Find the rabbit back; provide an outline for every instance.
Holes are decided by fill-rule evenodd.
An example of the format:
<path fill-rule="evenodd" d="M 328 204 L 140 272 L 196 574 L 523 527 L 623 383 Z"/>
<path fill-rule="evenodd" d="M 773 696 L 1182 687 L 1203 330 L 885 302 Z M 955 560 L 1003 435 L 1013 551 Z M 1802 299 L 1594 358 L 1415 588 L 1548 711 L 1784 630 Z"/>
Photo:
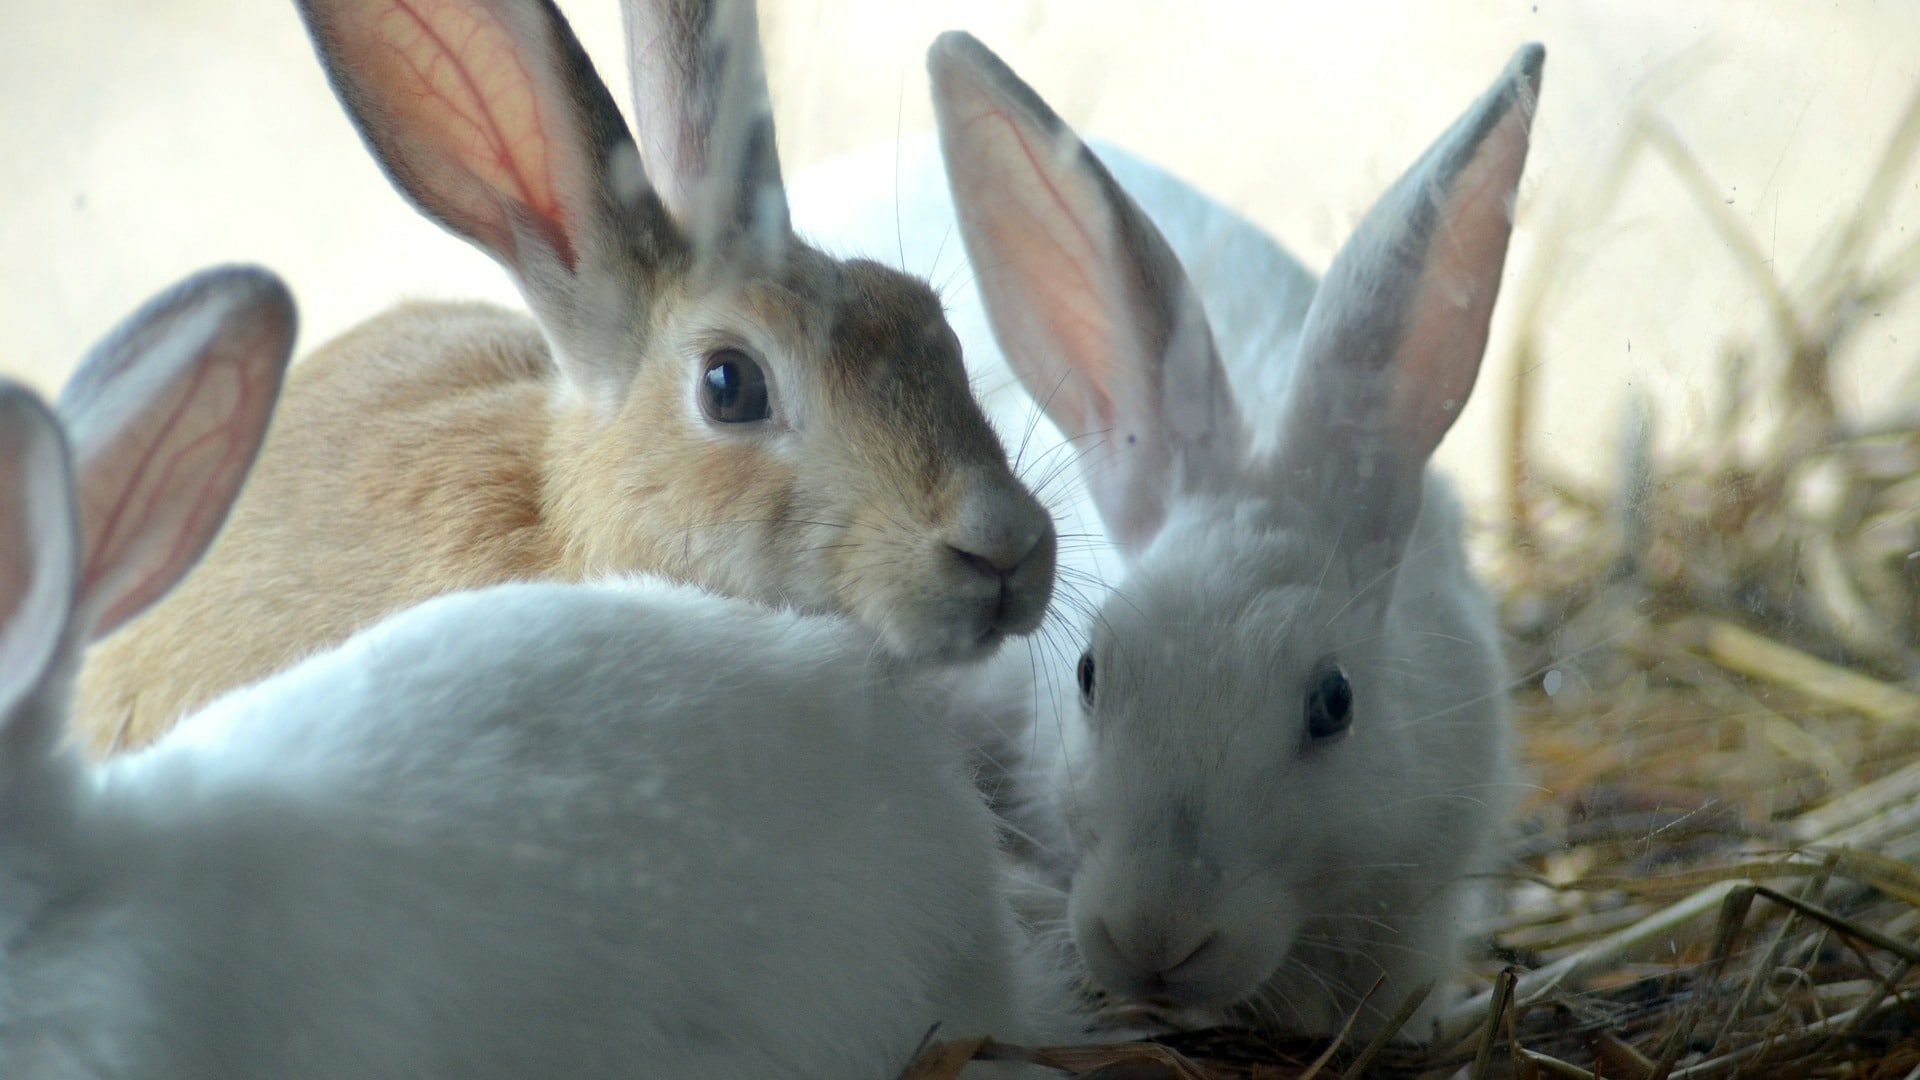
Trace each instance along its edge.
<path fill-rule="evenodd" d="M 616 587 L 517 585 L 432 600 L 268 682 L 224 697 L 149 751 L 117 759 L 101 773 L 92 829 L 60 861 L 89 884 L 85 906 L 62 917 L 141 992 L 118 1053 L 148 1076 L 217 1076 L 249 1062 L 285 1076 L 540 1075 L 893 1075 L 936 1019 L 952 1034 L 1016 1031 L 1012 922 L 994 896 L 992 824 L 939 725 L 880 707 L 897 697 L 830 621 L 754 610 L 680 586 L 641 581 Z"/>

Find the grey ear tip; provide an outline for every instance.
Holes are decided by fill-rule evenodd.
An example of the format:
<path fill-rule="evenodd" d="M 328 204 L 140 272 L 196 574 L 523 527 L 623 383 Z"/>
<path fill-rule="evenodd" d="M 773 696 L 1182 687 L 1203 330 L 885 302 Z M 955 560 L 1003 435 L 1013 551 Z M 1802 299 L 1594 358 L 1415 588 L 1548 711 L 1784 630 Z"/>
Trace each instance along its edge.
<path fill-rule="evenodd" d="M 284 326 L 290 339 L 297 324 L 297 305 L 290 288 L 280 275 L 260 264 L 236 263 L 212 267 L 195 274 L 182 283 L 177 295 L 184 297 L 211 295 L 223 299 L 234 308 Z"/>
<path fill-rule="evenodd" d="M 927 55 L 927 64 L 930 71 L 937 75 L 952 64 L 969 62 L 978 63 L 983 56 L 992 56 L 991 52 L 971 33 L 961 30 L 950 30 L 940 33 L 929 47 Z"/>
<path fill-rule="evenodd" d="M 30 413 L 36 410 L 44 412 L 45 407 L 38 393 L 26 384 L 8 376 L 0 375 L 0 411 L 12 412 L 23 411 Z"/>
<path fill-rule="evenodd" d="M 60 430 L 59 422 L 51 407 L 39 393 L 25 383 L 0 374 L 0 426 L 19 432 L 38 430 L 58 434 Z"/>
<path fill-rule="evenodd" d="M 58 403 L 61 414 L 79 417 L 127 366 L 152 353 L 156 341 L 175 340 L 191 346 L 173 362 L 181 362 L 222 341 L 244 340 L 232 336 L 236 329 L 243 333 L 248 357 L 270 362 L 276 373 L 290 357 L 297 330 L 297 306 L 287 284 L 275 272 L 254 264 L 226 264 L 200 270 L 149 298 L 97 343 L 60 391 Z"/>
<path fill-rule="evenodd" d="M 939 36 L 928 50 L 928 69 L 932 80 L 937 114 L 942 110 L 949 94 L 957 90 L 963 93 L 983 92 L 999 102 L 1024 113 L 1048 131 L 1057 133 L 1065 130 L 1065 125 L 1051 108 L 1001 57 L 972 35 L 964 31 L 947 31 Z"/>
<path fill-rule="evenodd" d="M 1521 82 L 1531 96 L 1537 97 L 1541 87 L 1546 51 L 1544 45 L 1538 42 L 1529 42 L 1518 49 L 1509 64 L 1509 79 Z"/>

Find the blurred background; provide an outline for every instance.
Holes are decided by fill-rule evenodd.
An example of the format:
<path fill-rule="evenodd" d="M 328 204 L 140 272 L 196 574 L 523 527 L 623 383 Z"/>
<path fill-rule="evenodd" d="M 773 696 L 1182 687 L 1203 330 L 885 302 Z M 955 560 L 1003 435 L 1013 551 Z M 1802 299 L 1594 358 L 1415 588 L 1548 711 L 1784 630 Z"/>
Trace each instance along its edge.
<path fill-rule="evenodd" d="M 1865 0 L 1752 3 L 1748 0 L 1555 0 L 1135 2 L 1128 0 L 761 0 L 782 157 L 791 173 L 839 152 L 931 127 L 921 55 L 937 31 L 966 27 L 999 51 L 1074 124 L 1151 156 L 1261 223 L 1317 269 L 1374 198 L 1496 73 L 1517 43 L 1535 38 L 1549 46 L 1548 75 L 1497 332 L 1477 400 L 1442 453 L 1482 502 L 1499 491 L 1502 400 L 1513 380 L 1514 326 L 1526 290 L 1552 284 L 1539 303 L 1537 443 L 1569 469 L 1590 471 L 1610 460 L 1628 388 L 1650 391 L 1660 410 L 1662 445 L 1682 443 L 1705 422 L 1716 361 L 1731 338 L 1768 335 L 1767 305 L 1711 217 L 1721 213 L 1750 234 L 1765 265 L 1789 282 L 1858 199 L 1904 105 L 1920 86 L 1920 4 Z M 303 305 L 303 351 L 404 296 L 488 296 L 518 304 L 503 272 L 414 213 L 388 188 L 331 98 L 290 4 L 247 0 L 88 0 L 79 4 L 0 4 L 0 121 L 13 149 L 0 157 L 0 249 L 9 253 L 6 289 L 0 289 L 0 369 L 50 390 L 98 333 L 148 294 L 192 269 L 221 260 L 259 260 L 286 275 Z M 1876 311 L 1839 360 L 1840 405 L 1869 411 L 1907 401 L 1920 344 L 1920 306 L 1908 300 Z M 1716 207 L 1705 207 L 1661 160 L 1639 160 L 1611 200 L 1597 190 L 1643 109 L 1663 119 L 1697 160 Z M 613 0 L 566 0 L 564 6 L 610 85 L 624 85 L 624 59 Z M 1904 176 L 1875 242 L 1887 252 L 1920 238 L 1920 176 Z"/>

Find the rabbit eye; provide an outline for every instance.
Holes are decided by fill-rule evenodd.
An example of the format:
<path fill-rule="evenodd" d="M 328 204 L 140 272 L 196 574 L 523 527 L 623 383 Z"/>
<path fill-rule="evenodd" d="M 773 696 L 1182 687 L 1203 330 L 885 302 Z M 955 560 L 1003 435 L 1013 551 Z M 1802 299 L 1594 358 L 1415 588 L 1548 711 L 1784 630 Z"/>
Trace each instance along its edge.
<path fill-rule="evenodd" d="M 1090 652 L 1084 653 L 1078 662 L 1077 677 L 1083 705 L 1089 709 L 1093 707 L 1095 683 L 1095 663 Z"/>
<path fill-rule="evenodd" d="M 769 396 L 764 372 L 756 361 L 739 349 L 719 349 L 708 356 L 698 385 L 702 412 L 713 422 L 731 424 L 767 420 L 770 415 Z"/>
<path fill-rule="evenodd" d="M 1305 703 L 1305 715 L 1308 734 L 1315 741 L 1329 740 L 1344 734 L 1351 727 L 1353 698 L 1351 685 L 1343 670 L 1338 665 L 1329 662 L 1320 669 L 1311 680 Z"/>

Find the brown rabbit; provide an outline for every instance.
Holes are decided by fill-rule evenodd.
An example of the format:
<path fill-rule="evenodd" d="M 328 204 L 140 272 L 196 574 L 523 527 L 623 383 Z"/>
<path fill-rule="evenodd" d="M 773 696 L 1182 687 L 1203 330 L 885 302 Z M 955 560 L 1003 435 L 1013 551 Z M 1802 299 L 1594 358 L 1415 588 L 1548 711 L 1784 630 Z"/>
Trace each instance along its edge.
<path fill-rule="evenodd" d="M 252 480 L 206 560 L 167 599 L 92 650 L 80 681 L 79 723 L 96 753 L 145 745 L 207 699 L 341 640 L 384 614 L 447 591 L 513 579 L 650 571 L 746 598 L 857 617 L 900 657 L 963 660 L 1037 627 L 1051 594 L 1055 541 L 1049 517 L 1018 480 L 970 392 L 957 341 L 927 284 L 873 262 L 833 260 L 791 234 L 750 1 L 629 0 L 627 22 L 640 148 L 551 0 L 302 0 L 299 5 L 336 92 L 385 172 L 422 212 L 503 263 L 535 317 L 477 304 L 409 304 L 368 321 L 294 368 Z M 714 676 L 752 659 L 715 656 Z"/>

